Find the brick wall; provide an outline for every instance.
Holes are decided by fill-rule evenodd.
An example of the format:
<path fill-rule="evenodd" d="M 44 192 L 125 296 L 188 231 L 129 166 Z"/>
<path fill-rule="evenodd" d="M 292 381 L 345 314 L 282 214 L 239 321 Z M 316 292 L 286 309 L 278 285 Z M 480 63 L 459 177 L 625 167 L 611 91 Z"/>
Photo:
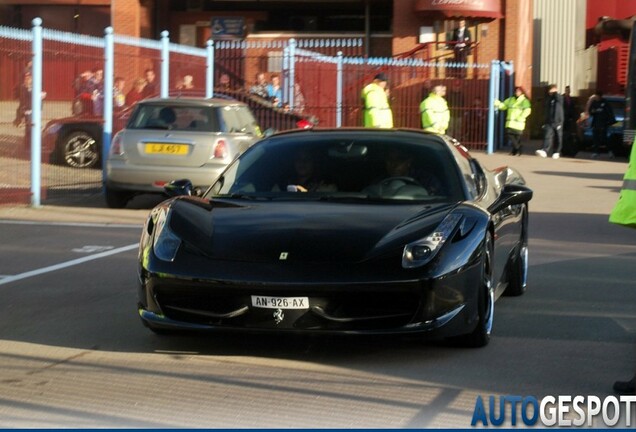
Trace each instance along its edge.
<path fill-rule="evenodd" d="M 142 10 L 139 1 L 127 0 L 112 1 L 111 11 L 113 18 L 113 27 L 116 34 L 127 35 L 135 37 L 141 37 L 141 14 Z"/>
<path fill-rule="evenodd" d="M 523 86 L 529 90 L 531 86 L 531 75 L 530 70 L 532 58 L 532 29 L 532 0 L 502 1 L 502 7 L 503 19 L 481 19 L 467 18 L 473 38 L 480 43 L 469 60 L 479 63 L 489 63 L 493 60 L 498 59 L 514 62 L 517 74 L 518 84 Z M 400 53 L 407 52 L 412 49 L 418 44 L 420 26 L 434 26 L 437 19 L 439 27 L 436 40 L 443 41 L 446 37 L 443 28 L 443 17 L 427 16 L 414 13 L 415 0 L 395 0 L 393 8 L 393 31 L 394 35 L 392 47 L 394 55 Z M 442 56 L 445 50 L 441 49 L 436 54 Z"/>

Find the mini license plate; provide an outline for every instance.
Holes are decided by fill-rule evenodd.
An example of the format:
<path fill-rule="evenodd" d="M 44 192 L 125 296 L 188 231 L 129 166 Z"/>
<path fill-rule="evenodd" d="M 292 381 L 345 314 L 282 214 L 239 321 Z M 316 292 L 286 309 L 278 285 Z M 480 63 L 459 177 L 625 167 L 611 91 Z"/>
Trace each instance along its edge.
<path fill-rule="evenodd" d="M 176 144 L 154 143 L 146 143 L 144 148 L 146 154 L 157 154 L 180 155 L 187 155 L 188 153 L 189 146 L 185 144 Z"/>
<path fill-rule="evenodd" d="M 308 297 L 281 297 L 259 296 L 251 296 L 253 307 L 272 309 L 309 309 L 309 304 Z"/>

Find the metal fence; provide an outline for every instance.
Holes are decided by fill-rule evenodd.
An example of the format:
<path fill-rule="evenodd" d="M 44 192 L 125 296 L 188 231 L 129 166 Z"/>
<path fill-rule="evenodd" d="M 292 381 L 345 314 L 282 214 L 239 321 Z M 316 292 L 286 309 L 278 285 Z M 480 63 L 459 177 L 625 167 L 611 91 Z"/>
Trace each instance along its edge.
<path fill-rule="evenodd" d="M 210 97 L 217 93 L 253 102 L 249 90 L 257 73 L 280 75 L 284 102 L 279 109 L 267 101 L 250 104 L 259 120 L 279 130 L 295 126 L 288 123 L 277 123 L 280 112 L 292 112 L 326 127 L 357 126 L 362 125 L 361 89 L 380 71 L 389 77 L 390 99 L 396 127 L 420 128 L 419 103 L 436 84 L 445 84 L 451 115 L 449 134 L 470 148 L 492 150 L 501 135 L 501 125 L 491 107 L 494 98 L 511 91 L 511 65 L 495 62 L 491 64 L 458 64 L 446 60 L 430 62 L 414 58 L 363 58 L 362 39 L 267 39 L 209 42 L 204 49 L 170 43 L 166 31 L 158 41 L 114 35 L 111 28 L 106 29 L 104 39 L 42 29 L 37 18 L 31 31 L 0 27 L 0 65 L 3 75 L 0 85 L 0 202 L 55 203 L 59 199 L 80 201 L 88 195 L 100 195 L 103 178 L 101 164 L 108 152 L 111 136 L 124 126 L 126 107 L 145 97 L 189 94 Z"/>

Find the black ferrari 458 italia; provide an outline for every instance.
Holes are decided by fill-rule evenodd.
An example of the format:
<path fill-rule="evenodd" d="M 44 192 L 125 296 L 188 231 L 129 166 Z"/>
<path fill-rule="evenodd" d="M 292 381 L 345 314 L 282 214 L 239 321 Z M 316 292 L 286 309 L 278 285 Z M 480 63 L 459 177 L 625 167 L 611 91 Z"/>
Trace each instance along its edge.
<path fill-rule="evenodd" d="M 502 294 L 521 295 L 526 290 L 528 203 L 533 194 L 517 171 L 506 166 L 489 172 L 458 143 L 448 137 L 415 130 L 335 129 L 293 131 L 266 137 L 237 158 L 205 192 L 194 190 L 189 180 L 178 180 L 165 188 L 173 197 L 152 209 L 142 232 L 139 257 L 139 314 L 143 323 L 158 334 L 178 329 L 363 334 L 412 334 L 451 339 L 464 346 L 483 346 L 488 343 L 493 325 L 495 300 Z"/>

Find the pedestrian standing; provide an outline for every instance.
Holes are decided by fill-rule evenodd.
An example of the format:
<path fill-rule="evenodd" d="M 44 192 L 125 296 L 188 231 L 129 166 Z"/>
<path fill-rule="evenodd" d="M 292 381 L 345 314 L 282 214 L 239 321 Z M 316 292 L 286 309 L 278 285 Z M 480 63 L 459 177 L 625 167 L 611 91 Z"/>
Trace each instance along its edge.
<path fill-rule="evenodd" d="M 553 159 L 558 159 L 562 150 L 563 138 L 563 123 L 564 119 L 563 100 L 561 96 L 558 92 L 557 84 L 551 84 L 548 88 L 548 92 L 545 104 L 545 120 L 543 125 L 544 135 L 543 147 L 535 152 L 539 156 L 544 158 L 549 156 L 550 152 Z M 556 148 L 554 145 L 555 138 L 557 142 Z"/>
<path fill-rule="evenodd" d="M 144 72 L 144 83 L 145 83 L 141 97 L 139 100 L 146 98 L 152 97 L 156 97 L 158 94 L 156 83 L 156 74 L 152 68 L 147 68 Z"/>
<path fill-rule="evenodd" d="M 455 62 L 459 63 L 457 73 L 457 78 L 465 78 L 467 70 L 465 66 L 471 48 L 470 45 L 472 41 L 471 34 L 466 25 L 466 20 L 461 19 L 457 28 L 453 32 L 452 40 L 453 44 L 454 58 Z"/>
<path fill-rule="evenodd" d="M 526 124 L 526 120 L 531 113 L 531 104 L 523 88 L 521 87 L 516 87 L 514 96 L 508 98 L 502 102 L 495 100 L 495 107 L 500 110 L 507 111 L 505 126 L 505 137 L 507 144 L 511 146 L 511 155 L 516 155 L 520 156 L 523 152 L 521 141 L 522 135 Z"/>
<path fill-rule="evenodd" d="M 422 128 L 426 131 L 441 134 L 445 134 L 450 122 L 450 113 L 447 102 L 445 98 L 446 92 L 446 86 L 442 85 L 436 85 L 428 96 L 421 103 L 419 109 L 421 117 Z"/>
<path fill-rule="evenodd" d="M 125 86 L 126 83 L 123 77 L 118 76 L 114 78 L 113 93 L 113 110 L 120 110 L 124 108 L 126 103 Z"/>
<path fill-rule="evenodd" d="M 636 228 L 636 150 L 633 149 L 636 147 L 636 139 L 632 146 L 632 148 L 629 165 L 625 174 L 623 184 L 619 198 L 612 211 L 609 218 L 609 222 L 631 228 Z M 636 395 L 636 372 L 630 381 L 615 381 L 613 388 L 616 393 L 627 395 Z"/>
<path fill-rule="evenodd" d="M 279 108 L 283 106 L 283 101 L 282 88 L 280 82 L 280 78 L 278 74 L 271 74 L 271 83 L 267 85 L 266 89 L 268 98 L 274 106 Z"/>
<path fill-rule="evenodd" d="M 603 97 L 603 93 L 599 90 L 597 90 L 594 95 L 595 97 L 590 104 L 589 110 L 589 114 L 591 117 L 591 122 L 593 138 L 593 152 L 592 157 L 596 159 L 599 155 L 599 150 L 601 146 L 605 147 L 607 144 L 607 139 L 608 129 L 616 120 L 611 106 L 607 100 Z"/>
<path fill-rule="evenodd" d="M 383 128 L 393 128 L 393 117 L 391 109 L 388 102 L 388 97 L 386 91 L 388 80 L 384 73 L 380 73 L 374 76 L 373 82 L 364 87 L 361 94 L 364 106 L 364 117 L 363 121 L 364 127 Z"/>
<path fill-rule="evenodd" d="M 575 99 L 571 95 L 571 88 L 568 84 L 562 96 L 563 102 L 564 113 L 563 136 L 563 145 L 565 149 L 569 149 L 570 153 L 574 147 L 575 143 L 576 130 L 578 115 L 576 103 Z"/>

